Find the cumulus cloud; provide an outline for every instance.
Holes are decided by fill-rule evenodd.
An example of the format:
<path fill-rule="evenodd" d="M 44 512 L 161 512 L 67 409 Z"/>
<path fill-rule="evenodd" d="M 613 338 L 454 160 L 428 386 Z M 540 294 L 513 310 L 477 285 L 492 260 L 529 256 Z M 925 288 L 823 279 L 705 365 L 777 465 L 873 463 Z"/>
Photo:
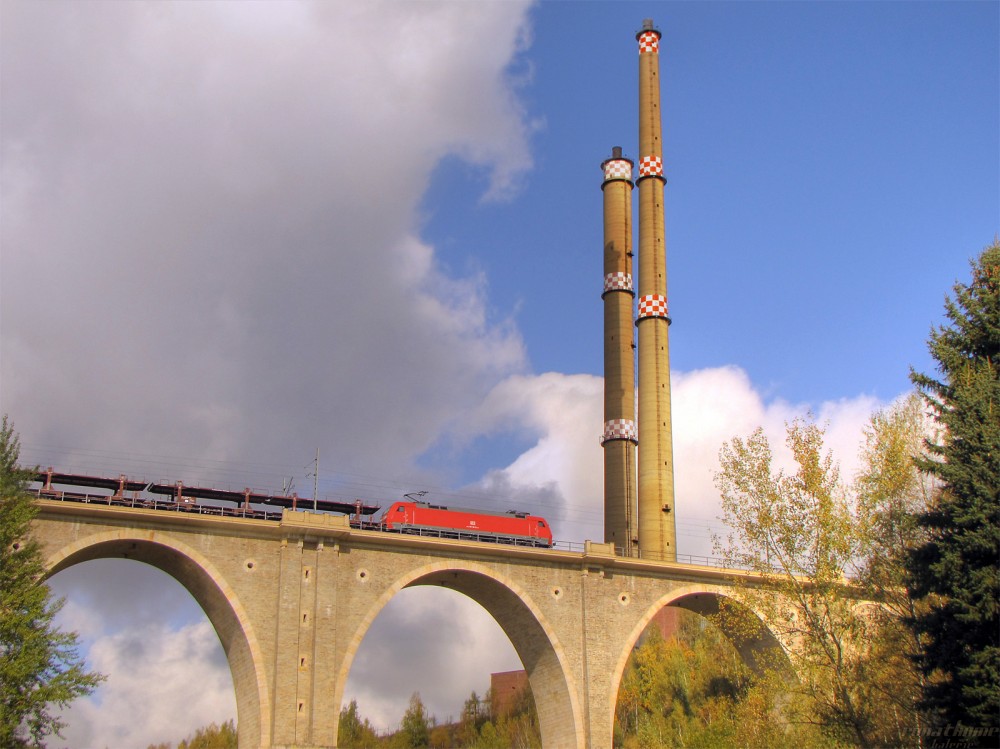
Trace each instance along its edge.
<path fill-rule="evenodd" d="M 472 415 L 469 426 L 482 433 L 506 430 L 524 434 L 535 440 L 533 445 L 506 467 L 491 472 L 479 483 L 482 489 L 495 496 L 507 497 L 510 504 L 549 517 L 560 540 L 577 542 L 587 539 L 602 539 L 603 468 L 599 438 L 603 404 L 603 379 L 589 375 L 572 375 L 550 372 L 536 376 L 519 375 L 508 378 L 494 388 Z"/>
<path fill-rule="evenodd" d="M 793 404 L 779 398 L 768 399 L 752 384 L 744 371 L 734 366 L 674 374 L 672 383 L 675 467 L 675 487 L 677 499 L 678 550 L 681 555 L 712 556 L 711 536 L 722 532 L 720 500 L 714 485 L 714 475 L 719 470 L 718 455 L 723 443 L 735 437 L 746 437 L 760 426 L 774 450 L 776 466 L 791 467 L 791 456 L 785 445 L 785 424 L 796 418 L 811 415 L 826 429 L 825 443 L 840 465 L 842 477 L 849 480 L 857 468 L 863 428 L 872 412 L 883 405 L 875 398 L 864 395 L 816 404 Z"/>
<path fill-rule="evenodd" d="M 54 595 L 67 601 L 55 619 L 61 630 L 77 632 L 88 667 L 109 677 L 91 697 L 77 700 L 62 714 L 67 726 L 62 739 L 51 739 L 49 746 L 82 749 L 113 747 L 142 747 L 165 741 L 176 742 L 196 728 L 235 717 L 235 699 L 229 667 L 217 636 L 193 597 L 177 582 L 155 567 L 129 560 L 103 559 L 68 568 L 48 580 Z"/>
<path fill-rule="evenodd" d="M 188 726 L 205 726 L 235 717 L 235 700 L 228 668 L 214 629 L 205 619 L 175 630 L 164 624 L 122 631 L 97 640 L 88 651 L 88 666 L 112 677 L 100 690 L 99 700 L 77 700 L 62 716 L 69 726 L 63 733 L 63 742 L 49 741 L 54 746 L 79 747 L 142 747 L 165 741 L 176 741 L 183 737 Z"/>
<path fill-rule="evenodd" d="M 359 473 L 415 473 L 414 458 L 434 442 L 453 409 L 471 408 L 500 378 L 526 367 L 522 341 L 513 326 L 486 313 L 484 278 L 448 276 L 417 234 L 420 201 L 439 159 L 454 154 L 483 170 L 486 197 L 508 196 L 531 164 L 530 131 L 513 72 L 528 40 L 525 3 L 302 3 L 232 4 L 6 3 L 3 26 L 3 406 L 12 413 L 26 445 L 99 446 L 120 459 L 111 469 L 162 478 L 155 465 L 120 465 L 130 453 L 301 466 L 317 447 Z"/>
<path fill-rule="evenodd" d="M 849 479 L 856 470 L 863 428 L 871 413 L 882 404 L 868 395 L 817 404 L 793 404 L 777 398 L 767 399 L 739 367 L 729 366 L 672 374 L 672 401 L 678 552 L 683 555 L 711 556 L 711 533 L 720 531 L 721 508 L 714 482 L 719 450 L 724 442 L 763 427 L 779 460 L 787 464 L 790 458 L 784 446 L 786 421 L 811 413 L 827 430 L 826 443 L 840 463 L 843 478 Z M 469 421 L 477 430 L 516 430 L 533 437 L 535 443 L 508 466 L 489 473 L 482 485 L 503 488 L 495 494 L 506 496 L 536 496 L 535 509 L 551 515 L 557 537 L 564 541 L 603 540 L 603 461 L 597 430 L 602 422 L 602 380 L 596 377 L 550 373 L 538 376 L 513 375 L 495 387 Z"/>

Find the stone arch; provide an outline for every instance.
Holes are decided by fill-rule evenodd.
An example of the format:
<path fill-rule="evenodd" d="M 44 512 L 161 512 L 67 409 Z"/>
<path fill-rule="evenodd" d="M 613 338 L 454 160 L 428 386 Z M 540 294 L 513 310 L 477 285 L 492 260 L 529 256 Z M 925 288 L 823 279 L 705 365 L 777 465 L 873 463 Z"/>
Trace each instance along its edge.
<path fill-rule="evenodd" d="M 50 555 L 46 561 L 47 577 L 83 562 L 107 558 L 125 558 L 149 564 L 172 576 L 188 591 L 202 608 L 219 637 L 231 669 L 236 699 L 239 747 L 270 747 L 271 708 L 262 652 L 248 615 L 235 592 L 217 568 L 203 555 L 183 542 L 159 532 L 153 540 L 151 533 L 124 529 L 93 534 L 69 544 Z"/>
<path fill-rule="evenodd" d="M 729 638 L 748 667 L 758 672 L 764 667 L 759 653 L 775 654 L 788 674 L 792 674 L 791 663 L 783 646 L 759 616 L 745 605 L 721 590 L 713 590 L 702 586 L 690 585 L 680 587 L 663 596 L 645 610 L 625 640 L 625 647 L 620 653 L 612 675 L 609 707 L 611 723 L 613 727 L 618 694 L 628 657 L 643 632 L 658 612 L 666 606 L 673 606 L 691 611 L 705 617 L 710 617 L 718 613 L 723 600 L 749 615 L 747 620 L 754 624 L 755 631 L 737 634 L 722 626 L 723 633 Z"/>
<path fill-rule="evenodd" d="M 348 675 L 356 653 L 375 618 L 396 594 L 405 588 L 427 585 L 446 588 L 467 596 L 482 606 L 495 620 L 510 640 L 526 671 L 535 700 L 543 746 L 555 749 L 582 749 L 584 737 L 583 709 L 576 691 L 571 688 L 567 655 L 547 617 L 520 586 L 486 566 L 470 562 L 447 561 L 427 564 L 409 571 L 400 577 L 381 594 L 368 610 L 348 644 L 336 682 L 335 706 L 342 703 Z"/>

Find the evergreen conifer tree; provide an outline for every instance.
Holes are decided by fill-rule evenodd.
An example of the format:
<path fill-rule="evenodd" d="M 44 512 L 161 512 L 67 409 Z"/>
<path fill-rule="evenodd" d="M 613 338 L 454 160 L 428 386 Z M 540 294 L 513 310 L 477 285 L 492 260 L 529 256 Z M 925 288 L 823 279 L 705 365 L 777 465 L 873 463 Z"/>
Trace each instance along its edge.
<path fill-rule="evenodd" d="M 926 444 L 930 455 L 917 464 L 940 482 L 936 499 L 918 520 L 927 532 L 927 540 L 913 551 L 908 562 L 911 593 L 930 604 L 911 623 L 925 644 L 919 663 L 927 677 L 923 705 L 933 723 L 945 726 L 996 727 L 1000 713 L 1000 242 L 995 240 L 972 265 L 972 282 L 954 286 L 954 297 L 946 300 L 947 325 L 932 330 L 928 344 L 941 378 L 913 372 L 910 376 L 934 412 L 942 431 L 941 437 Z"/>
<path fill-rule="evenodd" d="M 18 468 L 19 441 L 5 415 L 0 428 L 0 747 L 8 748 L 41 746 L 45 737 L 60 730 L 64 723 L 50 711 L 53 705 L 64 707 L 75 698 L 91 693 L 104 676 L 87 672 L 76 652 L 76 634 L 59 631 L 52 621 L 63 602 L 50 602 L 50 591 L 43 581 L 45 569 L 39 546 L 29 535 L 29 523 L 38 511 L 31 496 L 24 488 L 32 473 Z"/>

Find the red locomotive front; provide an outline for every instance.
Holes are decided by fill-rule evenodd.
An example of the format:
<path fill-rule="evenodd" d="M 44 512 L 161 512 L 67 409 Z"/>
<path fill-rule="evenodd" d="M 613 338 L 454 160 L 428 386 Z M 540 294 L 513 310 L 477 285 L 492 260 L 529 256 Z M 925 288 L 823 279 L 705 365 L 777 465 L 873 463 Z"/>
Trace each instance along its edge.
<path fill-rule="evenodd" d="M 383 515 L 380 522 L 386 530 L 407 533 L 416 533 L 455 538 L 548 547 L 552 546 L 552 534 L 547 522 L 542 518 L 521 512 L 511 511 L 503 513 L 441 506 L 422 502 L 410 502 L 400 501 L 391 505 Z"/>

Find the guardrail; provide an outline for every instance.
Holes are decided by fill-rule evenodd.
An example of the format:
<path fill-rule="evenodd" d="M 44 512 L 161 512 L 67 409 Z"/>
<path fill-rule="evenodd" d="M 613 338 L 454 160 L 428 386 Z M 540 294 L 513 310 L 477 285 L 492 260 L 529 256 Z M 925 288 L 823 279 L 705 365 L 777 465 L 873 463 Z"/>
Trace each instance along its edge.
<path fill-rule="evenodd" d="M 638 558 L 653 561 L 669 561 L 678 563 L 721 568 L 726 568 L 725 562 L 722 558 L 697 555 L 678 554 L 675 559 L 669 560 L 653 559 L 649 557 L 638 557 Z M 552 547 L 568 551 L 581 552 L 585 552 L 585 543 L 581 542 L 571 542 L 555 541 Z M 624 550 L 620 547 L 616 547 L 615 551 L 617 557 L 625 557 Z"/>
<path fill-rule="evenodd" d="M 133 496 L 79 493 L 38 488 L 29 490 L 40 498 L 89 504 L 173 512 L 180 512 L 212 516 L 248 518 L 276 522 L 281 520 L 283 513 L 242 507 L 229 507 L 205 504 L 186 498 L 180 502 Z M 444 531 L 437 529 L 409 529 L 406 534 L 424 537 L 449 538 L 533 548 L 536 544 L 529 539 L 500 538 L 473 533 Z M 725 568 L 724 560 L 715 557 L 677 554 L 676 563 Z M 550 548 L 582 554 L 586 549 L 586 542 L 564 541 L 555 541 Z M 377 523 L 367 524 L 356 524 L 353 520 L 351 524 L 355 529 L 388 532 Z M 622 549 L 616 548 L 616 555 L 623 556 Z"/>
<path fill-rule="evenodd" d="M 283 513 L 240 507 L 228 507 L 198 503 L 192 500 L 179 502 L 140 497 L 131 497 L 119 495 L 92 494 L 40 489 L 31 489 L 30 492 L 40 498 L 53 500 L 138 509 L 178 512 L 227 517 L 235 517 L 276 521 L 280 521 Z"/>

